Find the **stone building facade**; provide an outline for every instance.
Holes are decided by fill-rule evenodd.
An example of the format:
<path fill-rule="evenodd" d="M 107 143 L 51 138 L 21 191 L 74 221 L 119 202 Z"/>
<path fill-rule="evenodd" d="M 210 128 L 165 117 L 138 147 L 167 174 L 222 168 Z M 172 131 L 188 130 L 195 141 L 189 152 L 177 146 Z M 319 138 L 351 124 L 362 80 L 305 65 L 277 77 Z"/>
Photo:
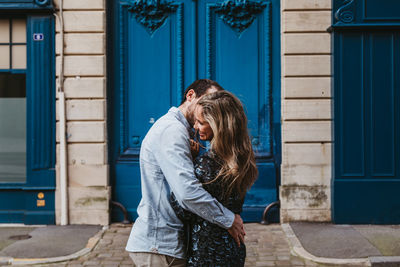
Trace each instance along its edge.
<path fill-rule="evenodd" d="M 68 211 L 70 224 L 97 224 L 106 225 L 113 221 L 113 208 L 109 205 L 115 194 L 115 176 L 116 171 L 129 173 L 132 169 L 126 168 L 122 159 L 118 171 L 111 163 L 110 155 L 114 155 L 111 135 L 115 134 L 113 127 L 125 127 L 121 121 L 115 121 L 115 113 L 121 112 L 125 103 L 121 100 L 118 112 L 111 107 L 118 97 L 124 98 L 114 82 L 129 79 L 123 72 L 127 69 L 116 57 L 130 51 L 127 44 L 133 40 L 128 31 L 145 31 L 136 25 L 120 29 L 114 25 L 126 25 L 135 19 L 125 13 L 136 3 L 162 3 L 165 13 L 172 14 L 170 22 L 166 15 L 152 28 L 148 29 L 148 40 L 155 39 L 154 30 L 161 25 L 168 25 L 171 31 L 165 34 L 178 49 L 171 49 L 172 67 L 186 62 L 180 50 L 197 55 L 204 53 L 194 51 L 195 44 L 185 43 L 180 39 L 188 30 L 181 25 L 186 12 L 192 12 L 197 6 L 203 4 L 208 8 L 198 14 L 205 17 L 206 22 L 214 23 L 211 12 L 217 12 L 233 3 L 244 6 L 253 13 L 245 27 L 253 24 L 252 34 L 262 37 L 265 46 L 279 47 L 278 51 L 261 51 L 259 55 L 266 55 L 272 63 L 262 70 L 271 75 L 267 80 L 275 86 L 279 84 L 278 91 L 263 99 L 275 107 L 273 116 L 277 121 L 267 123 L 279 126 L 273 130 L 278 132 L 270 145 L 278 155 L 274 161 L 263 161 L 263 171 L 272 175 L 273 170 L 266 167 L 274 164 L 278 174 L 280 222 L 301 221 L 334 222 L 334 199 L 335 169 L 338 177 L 362 177 L 355 171 L 341 172 L 343 166 L 334 162 L 335 155 L 341 155 L 335 148 L 334 140 L 342 140 L 342 135 L 335 135 L 334 128 L 335 105 L 333 99 L 336 86 L 334 82 L 334 59 L 338 54 L 338 62 L 343 59 L 339 57 L 346 47 L 334 42 L 334 34 L 328 28 L 343 29 L 351 27 L 352 31 L 337 34 L 337 39 L 350 38 L 347 48 L 356 43 L 355 39 L 370 40 L 378 46 L 386 41 L 394 46 L 400 41 L 395 32 L 388 32 L 388 37 L 373 31 L 374 27 L 389 29 L 380 24 L 386 12 L 390 15 L 385 20 L 394 19 L 389 7 L 400 8 L 395 2 L 385 3 L 383 9 L 375 8 L 382 4 L 374 0 L 359 1 L 349 0 L 264 0 L 245 1 L 189 0 L 163 1 L 136 1 L 130 0 L 118 2 L 103 0 L 63 0 L 64 45 L 62 39 L 60 20 L 55 19 L 55 70 L 57 82 L 60 78 L 62 46 L 64 57 L 64 83 L 66 102 L 68 177 Z M 55 223 L 61 224 L 60 164 L 59 101 L 57 97 L 55 106 L 56 147 Z M 213 49 L 215 33 L 209 31 L 225 29 L 225 23 L 206 28 L 205 41 L 190 34 L 198 43 L 207 42 L 198 46 L 208 54 Z M 124 141 L 121 132 L 122 144 L 116 149 L 123 149 L 125 141 L 132 145 L 132 155 L 136 155 L 141 136 L 133 135 Z M 189 78 L 179 77 L 187 73 L 196 78 L 195 68 L 181 69 L 177 66 L 178 83 L 188 85 Z M 198 63 L 199 69 L 205 67 L 210 74 L 214 70 L 212 58 L 209 54 L 204 64 Z M 370 177 L 391 176 L 395 182 L 399 179 L 395 171 L 386 173 L 378 171 Z M 60 17 L 60 0 L 54 0 L 54 13 Z M 246 38 L 241 28 L 236 28 L 237 39 Z M 255 146 L 263 146 L 260 136 L 252 140 Z M 394 116 L 393 130 L 398 128 L 398 116 Z M 280 30 L 265 37 L 264 32 L 271 30 Z M 249 197 L 263 199 L 262 192 Z M 392 154 L 398 155 L 400 150 L 397 144 Z M 114 8 L 119 4 L 124 7 L 124 12 Z M 44 6 L 41 0 L 31 0 L 38 5 Z M 120 46 L 115 47 L 114 39 L 120 40 Z M 390 29 L 400 27 L 396 21 Z M 154 123 L 154 117 L 149 118 L 149 124 Z M 138 190 L 138 184 L 128 185 Z M 5 11 L 0 2 L 0 13 Z M 393 78 L 393 84 L 398 84 L 397 78 Z M 273 75 L 278 75 L 278 82 L 274 80 Z M 392 66 L 398 64 L 395 57 Z M 356 167 L 357 161 L 349 164 Z M 376 161 L 378 167 L 384 164 Z M 125 32 L 129 38 L 123 39 Z M 393 93 L 395 101 L 398 93 Z M 268 158 L 269 152 L 262 154 Z M 278 24 L 273 20 L 279 17 Z M 353 35 L 358 30 L 360 35 Z M 249 70 L 246 75 L 253 75 Z M 274 8 L 279 9 L 276 15 Z M 179 98 L 172 94 L 171 98 Z"/>
<path fill-rule="evenodd" d="M 331 23 L 331 0 L 281 0 L 281 53 L 282 98 L 281 105 L 282 127 L 282 157 L 280 194 L 282 222 L 299 220 L 316 221 L 331 221 L 331 215 L 331 145 L 332 141 L 331 128 L 331 39 L 327 29 Z M 106 115 L 106 51 L 105 47 L 106 29 L 106 3 L 102 0 L 83 1 L 73 0 L 64 0 L 65 24 L 65 90 L 67 99 L 69 183 L 69 201 L 70 223 L 84 223 L 105 224 L 109 223 L 109 202 L 111 193 L 107 160 Z M 61 45 L 57 34 L 57 52 Z"/>

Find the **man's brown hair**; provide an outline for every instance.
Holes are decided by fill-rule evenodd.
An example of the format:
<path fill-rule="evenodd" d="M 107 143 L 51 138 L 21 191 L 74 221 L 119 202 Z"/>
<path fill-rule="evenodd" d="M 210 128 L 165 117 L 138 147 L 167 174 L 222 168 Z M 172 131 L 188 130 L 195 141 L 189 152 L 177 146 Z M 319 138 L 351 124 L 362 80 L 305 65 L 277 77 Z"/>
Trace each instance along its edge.
<path fill-rule="evenodd" d="M 221 85 L 220 85 L 215 81 L 208 79 L 201 79 L 194 81 L 192 84 L 187 87 L 184 93 L 183 98 L 181 104 L 183 104 L 186 100 L 186 96 L 189 90 L 192 89 L 193 89 L 196 94 L 196 98 L 202 96 L 206 93 L 209 88 L 214 87 L 219 91 L 222 90 L 224 90 Z"/>

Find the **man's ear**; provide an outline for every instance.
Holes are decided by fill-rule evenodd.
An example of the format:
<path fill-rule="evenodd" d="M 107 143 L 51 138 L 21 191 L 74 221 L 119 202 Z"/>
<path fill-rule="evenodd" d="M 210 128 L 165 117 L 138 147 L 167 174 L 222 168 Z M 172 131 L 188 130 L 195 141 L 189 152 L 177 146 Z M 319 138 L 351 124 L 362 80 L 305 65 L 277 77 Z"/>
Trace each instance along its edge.
<path fill-rule="evenodd" d="M 196 98 L 196 94 L 194 90 L 192 89 L 191 89 L 187 92 L 186 97 L 186 101 L 190 102 Z"/>

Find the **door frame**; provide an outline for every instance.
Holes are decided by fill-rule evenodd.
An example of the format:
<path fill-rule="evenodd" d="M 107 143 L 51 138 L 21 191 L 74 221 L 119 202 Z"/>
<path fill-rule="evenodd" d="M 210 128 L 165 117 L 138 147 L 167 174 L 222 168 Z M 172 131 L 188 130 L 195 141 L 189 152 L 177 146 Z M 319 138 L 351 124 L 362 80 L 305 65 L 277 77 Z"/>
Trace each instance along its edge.
<path fill-rule="evenodd" d="M 107 74 L 107 121 L 108 161 L 109 167 L 110 186 L 114 187 L 116 178 L 114 174 L 116 173 L 114 164 L 121 144 L 115 145 L 121 133 L 115 129 L 120 127 L 117 112 L 115 106 L 118 101 L 118 105 L 123 105 L 122 101 L 118 100 L 120 98 L 120 82 L 125 83 L 125 80 L 119 81 L 120 77 L 126 77 L 124 74 L 126 66 L 123 66 L 121 58 L 119 56 L 120 50 L 127 44 L 121 44 L 116 41 L 121 37 L 116 35 L 119 31 L 118 25 L 123 19 L 115 8 L 116 4 L 111 0 L 106 1 L 106 9 L 107 31 L 109 34 L 106 43 L 107 65 L 108 63 Z M 276 186 L 276 197 L 279 202 L 279 190 L 281 175 L 281 157 L 282 153 L 281 140 L 281 48 L 280 27 L 281 21 L 280 4 L 280 0 L 269 0 L 275 3 L 269 14 L 271 16 L 270 27 L 275 30 L 270 41 L 271 62 L 270 69 L 266 70 L 271 72 L 271 89 L 272 91 L 271 98 L 272 112 L 271 116 L 272 150 L 275 157 L 268 159 L 268 155 L 260 155 L 257 160 L 262 163 L 275 164 L 276 168 L 276 181 L 273 182 Z M 248 207 L 247 213 L 256 221 L 261 219 L 263 211 L 265 207 Z M 275 222 L 279 221 L 279 209 L 275 209 L 270 219 Z M 195 70 L 191 70 L 191 75 L 197 75 Z M 200 78 L 210 78 L 208 77 L 197 77 Z"/>

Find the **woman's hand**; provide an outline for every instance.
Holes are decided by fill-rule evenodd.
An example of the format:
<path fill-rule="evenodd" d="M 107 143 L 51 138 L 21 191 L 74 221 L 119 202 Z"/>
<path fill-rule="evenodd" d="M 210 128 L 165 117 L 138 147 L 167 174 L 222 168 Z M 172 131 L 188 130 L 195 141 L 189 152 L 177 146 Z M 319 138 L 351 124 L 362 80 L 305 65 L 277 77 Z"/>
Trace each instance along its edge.
<path fill-rule="evenodd" d="M 199 143 L 195 141 L 192 139 L 190 139 L 190 146 L 192 158 L 195 159 L 197 156 L 199 152 Z"/>

